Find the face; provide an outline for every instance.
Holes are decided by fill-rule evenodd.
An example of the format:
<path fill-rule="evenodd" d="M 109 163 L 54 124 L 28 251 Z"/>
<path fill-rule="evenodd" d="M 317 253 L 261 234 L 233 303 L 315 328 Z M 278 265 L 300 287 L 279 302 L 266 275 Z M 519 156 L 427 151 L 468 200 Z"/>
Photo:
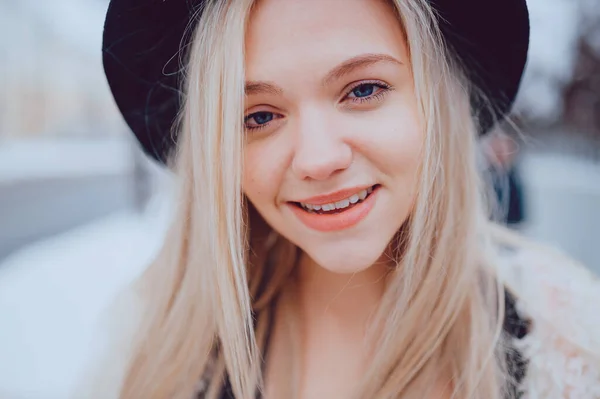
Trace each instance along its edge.
<path fill-rule="evenodd" d="M 334 272 L 353 273 L 366 269 L 379 259 L 396 233 L 408 217 L 415 197 L 424 136 L 420 121 L 407 50 L 401 26 L 391 6 L 383 1 L 361 0 L 261 0 L 252 13 L 246 39 L 245 167 L 243 184 L 245 194 L 269 225 L 300 248 L 317 264 Z"/>

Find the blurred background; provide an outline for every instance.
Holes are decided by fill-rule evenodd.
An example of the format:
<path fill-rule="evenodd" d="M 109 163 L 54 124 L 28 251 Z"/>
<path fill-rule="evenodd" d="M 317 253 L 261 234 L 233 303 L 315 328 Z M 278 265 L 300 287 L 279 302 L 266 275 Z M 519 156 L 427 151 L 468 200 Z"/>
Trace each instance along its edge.
<path fill-rule="evenodd" d="M 103 75 L 100 50 L 103 19 L 108 0 L 0 0 L 0 315 L 0 359 L 13 359 L 0 364 L 0 397 L 59 397 L 73 387 L 71 380 L 60 375 L 79 372 L 83 352 L 65 353 L 52 343 L 65 341 L 64 324 L 74 331 L 89 331 L 90 314 L 101 309 L 108 297 L 142 270 L 160 241 L 169 207 L 164 197 L 170 176 L 142 155 L 116 109 Z M 596 0 L 530 0 L 532 34 L 528 67 L 517 104 L 515 120 L 521 134 L 509 133 L 511 140 L 489 139 L 484 145 L 492 162 L 510 173 L 512 194 L 499 187 L 503 202 L 511 207 L 510 224 L 527 235 L 559 247 L 600 274 L 600 2 Z M 90 343 L 81 333 L 68 336 L 70 346 L 77 349 Z M 63 359 L 62 367 L 49 363 L 47 359 Z M 44 329 L 43 339 L 31 332 Z M 34 322 L 27 317 L 37 311 Z M 18 343 L 2 347 L 3 342 Z"/>

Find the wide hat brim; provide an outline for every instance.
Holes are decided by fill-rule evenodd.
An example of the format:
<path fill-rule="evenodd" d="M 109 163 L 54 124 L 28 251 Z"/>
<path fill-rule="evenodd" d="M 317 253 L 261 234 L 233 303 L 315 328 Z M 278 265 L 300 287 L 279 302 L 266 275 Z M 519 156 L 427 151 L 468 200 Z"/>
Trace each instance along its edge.
<path fill-rule="evenodd" d="M 191 35 L 190 21 L 198 17 L 197 13 L 204 0 L 111 0 L 107 11 L 103 39 L 103 63 L 106 76 L 117 105 L 125 120 L 136 136 L 143 150 L 150 156 L 162 163 L 166 162 L 177 142 L 176 133 L 173 128 L 181 102 L 180 71 L 185 49 Z M 495 109 L 494 115 L 481 106 L 481 98 L 473 97 L 472 102 L 480 124 L 479 128 L 482 134 L 490 130 L 495 120 L 508 114 L 516 97 L 526 63 L 529 41 L 529 18 L 526 0 L 429 0 L 439 17 L 440 26 L 444 39 L 460 60 L 468 77 L 492 103 Z"/>

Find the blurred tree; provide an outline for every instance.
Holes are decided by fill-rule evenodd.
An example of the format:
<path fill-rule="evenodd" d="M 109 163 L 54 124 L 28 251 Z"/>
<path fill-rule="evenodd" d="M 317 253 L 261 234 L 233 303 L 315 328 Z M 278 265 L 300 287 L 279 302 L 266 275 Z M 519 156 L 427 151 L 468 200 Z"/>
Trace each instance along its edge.
<path fill-rule="evenodd" d="M 581 35 L 578 42 L 576 64 L 571 82 L 566 87 L 564 91 L 565 103 L 565 122 L 583 133 L 589 134 L 600 140 L 600 3 L 596 0 L 580 0 L 582 13 L 581 22 Z"/>
<path fill-rule="evenodd" d="M 600 161 L 600 2 L 596 0 L 528 0 L 531 12 L 531 22 L 532 30 L 529 61 L 516 107 L 519 114 L 519 128 L 528 135 L 544 138 L 534 143 L 547 149 L 551 147 L 560 151 L 570 151 L 575 155 L 595 158 Z"/>

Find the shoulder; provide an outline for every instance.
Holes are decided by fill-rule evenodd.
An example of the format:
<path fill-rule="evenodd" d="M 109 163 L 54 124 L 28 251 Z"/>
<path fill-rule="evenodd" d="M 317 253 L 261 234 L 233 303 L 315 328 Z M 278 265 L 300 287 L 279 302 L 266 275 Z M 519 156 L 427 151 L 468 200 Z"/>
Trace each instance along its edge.
<path fill-rule="evenodd" d="M 564 399 L 579 399 L 600 398 L 600 279 L 588 269 L 554 248 L 523 241 L 519 244 L 506 247 L 502 252 L 498 272 L 507 288 L 514 295 L 518 314 L 530 322 L 529 333 L 520 339 L 515 339 L 514 344 L 527 361 L 527 370 L 522 388 L 527 398 Z"/>

